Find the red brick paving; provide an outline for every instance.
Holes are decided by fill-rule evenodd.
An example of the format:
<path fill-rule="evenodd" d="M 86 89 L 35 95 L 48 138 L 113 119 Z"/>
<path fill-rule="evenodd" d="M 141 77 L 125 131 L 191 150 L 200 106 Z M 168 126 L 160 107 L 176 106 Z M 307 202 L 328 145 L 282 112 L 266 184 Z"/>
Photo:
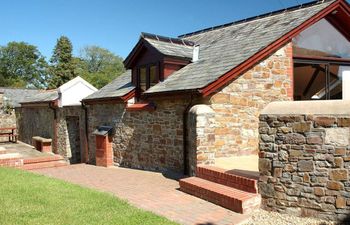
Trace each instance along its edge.
<path fill-rule="evenodd" d="M 53 177 L 84 186 L 112 193 L 120 198 L 128 201 L 135 206 L 155 213 L 166 217 L 182 224 L 224 225 L 233 224 L 239 224 L 249 217 L 235 213 L 226 209 L 203 200 L 184 193 L 178 190 L 179 186 L 178 181 L 167 178 L 160 173 L 122 168 L 106 168 L 83 164 L 80 164 L 63 167 L 42 169 L 33 171 L 33 172 Z"/>

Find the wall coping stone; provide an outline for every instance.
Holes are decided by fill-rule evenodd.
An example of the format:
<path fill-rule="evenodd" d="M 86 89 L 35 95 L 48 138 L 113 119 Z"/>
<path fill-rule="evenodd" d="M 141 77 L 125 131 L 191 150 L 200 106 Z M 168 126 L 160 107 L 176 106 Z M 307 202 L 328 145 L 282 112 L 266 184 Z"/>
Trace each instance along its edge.
<path fill-rule="evenodd" d="M 189 112 L 193 114 L 199 115 L 214 114 L 215 114 L 214 110 L 208 105 L 202 104 L 197 104 L 199 105 L 194 105 L 190 110 Z"/>
<path fill-rule="evenodd" d="M 335 115 L 345 115 L 350 114 L 350 100 L 318 100 L 316 101 L 298 101 L 290 102 L 292 101 L 273 102 L 267 105 L 261 113 L 261 115 L 307 115 L 305 114 L 314 115 L 326 115 L 330 114 Z"/>

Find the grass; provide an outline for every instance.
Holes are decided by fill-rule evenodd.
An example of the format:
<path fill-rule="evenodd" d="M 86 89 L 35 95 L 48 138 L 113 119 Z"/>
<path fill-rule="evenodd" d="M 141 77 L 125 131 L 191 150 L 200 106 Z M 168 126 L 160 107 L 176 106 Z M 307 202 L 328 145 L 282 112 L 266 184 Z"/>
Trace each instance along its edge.
<path fill-rule="evenodd" d="M 82 187 L 62 181 L 14 169 L 4 168 L 0 168 L 0 224 L 8 225 L 17 224 L 32 225 L 36 224 L 45 225 L 54 224 L 61 225 L 106 224 L 120 224 L 124 225 L 141 224 L 177 224 L 164 218 L 149 212 L 138 209 L 119 199 L 107 193 L 100 192 Z"/>

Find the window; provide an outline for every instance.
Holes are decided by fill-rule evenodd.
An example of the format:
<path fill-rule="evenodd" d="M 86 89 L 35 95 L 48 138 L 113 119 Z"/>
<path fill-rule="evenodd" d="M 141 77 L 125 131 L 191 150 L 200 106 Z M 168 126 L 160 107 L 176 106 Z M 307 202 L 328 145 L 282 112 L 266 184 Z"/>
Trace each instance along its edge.
<path fill-rule="evenodd" d="M 302 32 L 296 37 L 293 40 L 294 72 L 294 100 L 321 100 L 344 99 L 350 99 L 350 42 L 335 28 L 326 20 L 322 19 L 311 27 Z"/>
<path fill-rule="evenodd" d="M 147 68 L 145 67 L 141 67 L 139 70 L 139 87 L 141 92 L 146 91 L 147 87 Z"/>
<path fill-rule="evenodd" d="M 155 65 L 148 65 L 146 66 L 142 66 L 138 68 L 138 84 L 137 82 L 138 89 L 140 93 L 139 94 L 145 91 L 151 87 L 155 85 L 159 82 L 158 67 Z"/>
<path fill-rule="evenodd" d="M 157 84 L 158 82 L 157 69 L 158 68 L 154 65 L 150 67 L 150 78 L 149 87 L 151 87 Z"/>
<path fill-rule="evenodd" d="M 295 63 L 294 68 L 294 100 L 317 100 L 340 99 L 345 99 L 343 92 L 343 89 L 345 92 L 347 86 L 349 88 L 349 82 L 344 84 L 343 80 L 344 74 L 350 73 L 350 67 L 339 65 L 338 64 L 320 63 L 315 62 L 313 63 Z"/>
<path fill-rule="evenodd" d="M 323 19 L 318 22 L 309 28 L 299 34 L 298 36 L 293 39 L 293 49 L 294 55 L 315 56 L 325 57 L 342 58 L 350 58 L 350 42 L 335 28 L 327 21 L 327 20 Z"/>

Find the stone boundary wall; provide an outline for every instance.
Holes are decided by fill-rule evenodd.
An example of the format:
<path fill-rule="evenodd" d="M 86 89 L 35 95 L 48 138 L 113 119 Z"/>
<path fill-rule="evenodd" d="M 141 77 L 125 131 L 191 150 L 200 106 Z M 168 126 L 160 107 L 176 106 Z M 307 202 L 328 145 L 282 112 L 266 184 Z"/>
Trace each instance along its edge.
<path fill-rule="evenodd" d="M 292 44 L 289 43 L 261 62 L 234 80 L 221 90 L 209 97 L 208 101 L 215 113 L 215 119 L 216 123 L 215 130 L 215 146 L 216 152 L 215 157 L 227 157 L 244 155 L 257 154 L 258 150 L 258 132 L 259 114 L 266 105 L 274 101 L 285 101 L 293 99 L 293 61 Z"/>
<path fill-rule="evenodd" d="M 260 137 L 259 142 L 259 169 L 260 173 L 259 186 L 259 191 L 262 196 L 262 207 L 268 210 L 308 217 L 315 217 L 333 220 L 341 220 L 350 213 L 350 182 L 349 178 L 350 160 L 350 101 L 322 101 L 310 102 L 291 102 L 271 103 L 260 115 L 259 131 Z"/>
<path fill-rule="evenodd" d="M 5 109 L 3 103 L 3 95 L 4 94 L 0 93 L 0 128 L 9 127 L 16 127 L 16 118 L 15 111 L 12 109 Z M 3 141 L 8 141 L 8 138 L 6 137 L 0 137 L 0 142 Z"/>

